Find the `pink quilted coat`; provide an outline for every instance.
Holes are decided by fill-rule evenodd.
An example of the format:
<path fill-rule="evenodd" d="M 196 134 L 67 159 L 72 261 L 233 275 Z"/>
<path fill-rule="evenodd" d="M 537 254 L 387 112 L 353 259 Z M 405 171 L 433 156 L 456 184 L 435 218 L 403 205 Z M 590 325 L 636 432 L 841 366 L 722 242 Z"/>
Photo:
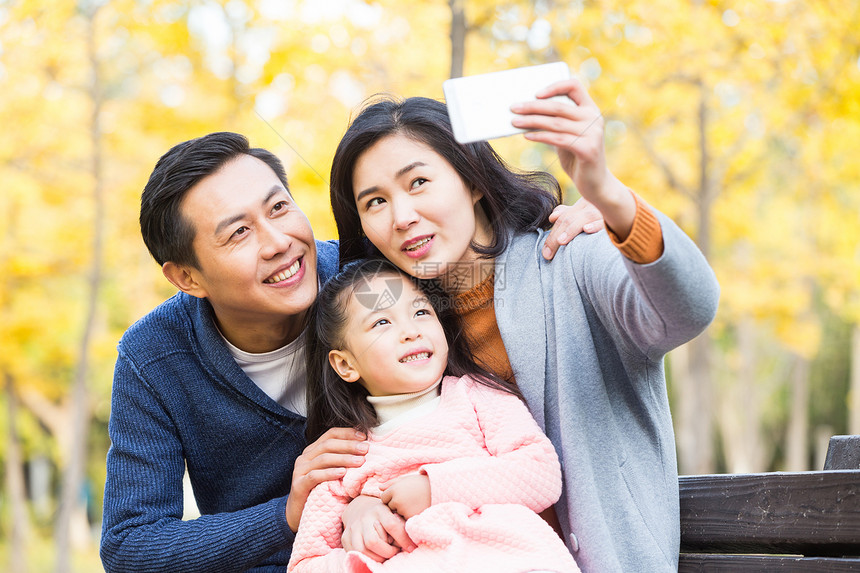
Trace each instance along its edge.
<path fill-rule="evenodd" d="M 419 573 L 454 572 L 523 573 L 536 570 L 568 573 L 579 571 L 570 553 L 550 526 L 536 514 L 558 500 L 562 488 L 560 468 L 556 452 L 521 401 L 515 397 L 480 385 L 467 378 L 446 377 L 442 383 L 440 405 L 433 411 L 385 434 L 372 436 L 364 465 L 349 470 L 340 481 L 323 482 L 311 492 L 303 513 L 288 569 L 291 573 L 327 572 Z M 346 552 L 341 546 L 341 516 L 347 504 L 360 494 L 381 496 L 381 487 L 398 477 L 417 472 L 427 473 L 431 483 L 431 507 L 408 520 L 405 528 L 418 547 L 410 553 L 403 552 L 380 564 L 357 552 Z"/>

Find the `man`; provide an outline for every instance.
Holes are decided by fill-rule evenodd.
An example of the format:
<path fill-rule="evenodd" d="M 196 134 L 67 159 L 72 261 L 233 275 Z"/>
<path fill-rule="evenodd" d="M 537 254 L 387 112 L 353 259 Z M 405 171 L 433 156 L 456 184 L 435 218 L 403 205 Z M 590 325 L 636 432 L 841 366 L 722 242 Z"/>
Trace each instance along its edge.
<path fill-rule="evenodd" d="M 157 164 L 143 192 L 140 219 L 144 241 L 168 280 L 181 291 L 130 328 L 120 343 L 114 380 L 101 555 L 107 571 L 284 570 L 306 495 L 316 483 L 341 476 L 344 468 L 361 464 L 366 447 L 352 430 L 333 430 L 301 455 L 304 448 L 304 362 L 302 327 L 306 311 L 315 298 L 319 282 L 337 269 L 337 244 L 315 241 L 309 222 L 290 196 L 282 163 L 270 152 L 250 148 L 246 139 L 238 134 L 216 133 L 174 146 Z M 202 518 L 182 522 L 182 481 L 186 463 Z"/>
<path fill-rule="evenodd" d="M 127 330 L 119 344 L 113 388 L 101 555 L 106 572 L 230 571 L 284 572 L 307 494 L 317 483 L 341 477 L 347 468 L 362 464 L 366 438 L 350 429 L 335 428 L 305 448 L 305 376 L 303 326 L 306 313 L 316 297 L 318 285 L 337 269 L 337 243 L 315 241 L 310 224 L 291 196 L 282 164 L 271 152 L 250 147 L 246 138 L 234 133 L 215 133 L 176 145 L 158 161 L 142 194 L 140 221 L 144 241 L 166 277 L 180 291 Z M 202 518 L 182 522 L 183 501 L 182 482 L 186 466 Z M 561 214 L 558 234 L 572 238 L 594 215 L 572 208 L 583 217 Z M 556 250 L 559 241 L 553 235 L 551 249 Z"/>

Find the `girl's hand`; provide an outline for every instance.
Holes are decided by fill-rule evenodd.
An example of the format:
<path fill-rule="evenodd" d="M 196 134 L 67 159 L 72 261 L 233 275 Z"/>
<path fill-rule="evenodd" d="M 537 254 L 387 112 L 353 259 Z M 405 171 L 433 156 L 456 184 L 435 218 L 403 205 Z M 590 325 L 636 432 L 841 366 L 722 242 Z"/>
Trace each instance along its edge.
<path fill-rule="evenodd" d="M 546 260 L 551 260 L 561 245 L 567 245 L 579 232 L 594 233 L 605 227 L 600 211 L 583 198 L 579 198 L 572 206 L 564 205 L 558 205 L 549 216 L 549 221 L 554 224 L 546 239 L 542 254 Z"/>
<path fill-rule="evenodd" d="M 394 513 L 377 497 L 362 495 L 351 501 L 342 515 L 343 529 L 341 540 L 343 548 L 347 551 L 358 551 L 378 562 L 383 562 L 402 551 L 411 552 L 416 546 L 405 530 L 405 519 Z"/>
<path fill-rule="evenodd" d="M 321 482 L 342 478 L 347 468 L 360 466 L 364 461 L 364 456 L 368 448 L 365 435 L 350 428 L 332 428 L 307 447 L 296 460 L 286 508 L 286 516 L 289 527 L 295 533 L 298 529 L 301 514 L 311 490 Z"/>
<path fill-rule="evenodd" d="M 391 483 L 384 489 L 381 499 L 389 508 L 407 520 L 431 506 L 431 490 L 429 477 L 424 474 L 413 474 L 401 477 Z"/>
<path fill-rule="evenodd" d="M 562 166 L 584 198 L 601 211 L 606 223 L 622 241 L 628 235 L 635 216 L 635 201 L 629 190 L 607 169 L 604 146 L 604 122 L 602 114 L 580 81 L 574 77 L 551 85 L 537 94 L 538 100 L 516 104 L 510 109 L 519 115 L 512 122 L 515 127 L 531 130 L 523 135 L 527 139 L 555 146 Z M 570 103 L 546 99 L 561 95 L 568 96 Z"/>

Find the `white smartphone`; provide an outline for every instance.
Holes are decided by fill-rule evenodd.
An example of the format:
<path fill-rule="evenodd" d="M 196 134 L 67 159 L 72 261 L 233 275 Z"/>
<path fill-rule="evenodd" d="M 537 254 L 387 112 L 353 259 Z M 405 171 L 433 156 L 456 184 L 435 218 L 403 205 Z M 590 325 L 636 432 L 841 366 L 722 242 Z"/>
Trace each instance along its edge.
<path fill-rule="evenodd" d="M 442 85 L 455 139 L 462 144 L 508 136 L 527 131 L 514 127 L 511 122 L 515 115 L 509 110 L 512 104 L 536 99 L 535 93 L 555 82 L 570 78 L 569 68 L 565 62 L 556 62 L 446 80 Z M 565 95 L 553 98 L 569 101 Z"/>

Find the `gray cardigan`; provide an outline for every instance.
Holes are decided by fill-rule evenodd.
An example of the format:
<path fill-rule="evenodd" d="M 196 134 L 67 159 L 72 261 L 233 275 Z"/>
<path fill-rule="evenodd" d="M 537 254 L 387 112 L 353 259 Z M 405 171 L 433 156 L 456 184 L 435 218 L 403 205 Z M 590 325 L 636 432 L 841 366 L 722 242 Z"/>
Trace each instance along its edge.
<path fill-rule="evenodd" d="M 557 449 L 564 471 L 564 490 L 556 508 L 570 550 L 584 573 L 677 571 L 679 546 L 678 480 L 674 438 L 662 358 L 671 349 L 699 335 L 714 318 L 720 290 L 712 270 L 698 248 L 671 220 L 658 213 L 664 240 L 664 253 L 657 261 L 642 266 L 627 259 L 612 244 L 605 232 L 577 237 L 548 263 L 541 255 L 545 231 L 513 236 L 509 248 L 496 260 L 494 303 L 498 325 L 518 384 L 532 412 Z"/>

